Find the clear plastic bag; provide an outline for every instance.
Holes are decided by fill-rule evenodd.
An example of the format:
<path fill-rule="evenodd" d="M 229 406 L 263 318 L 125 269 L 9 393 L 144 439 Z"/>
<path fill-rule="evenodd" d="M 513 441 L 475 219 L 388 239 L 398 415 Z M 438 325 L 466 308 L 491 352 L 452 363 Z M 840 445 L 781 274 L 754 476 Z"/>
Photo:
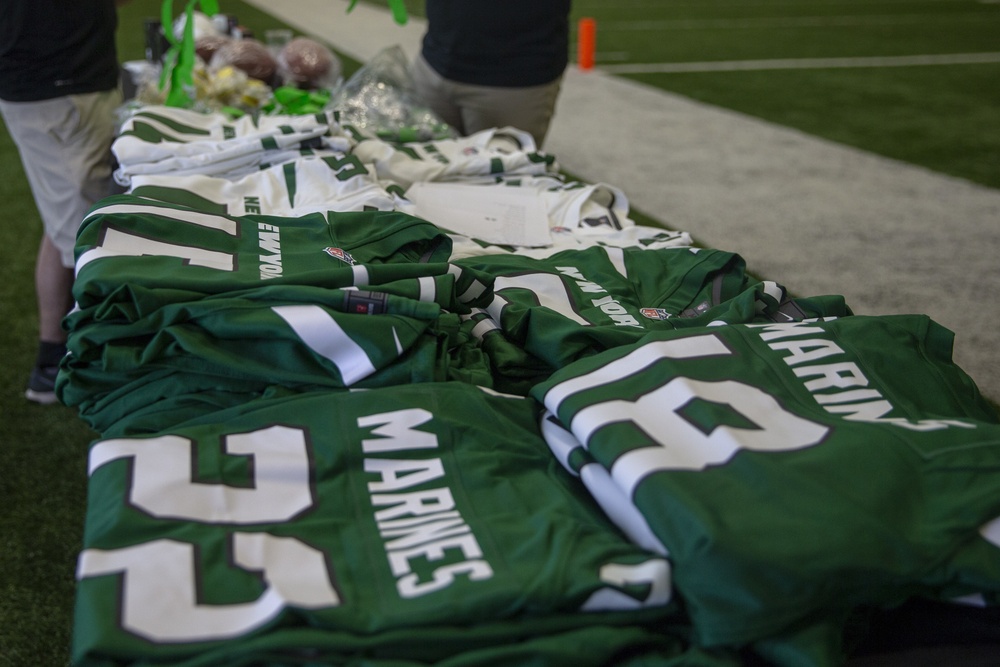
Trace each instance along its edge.
<path fill-rule="evenodd" d="M 282 84 L 308 90 L 334 90 L 342 81 L 342 65 L 340 59 L 327 47 L 312 39 L 305 37 L 297 37 L 290 40 L 277 50 L 278 77 Z"/>
<path fill-rule="evenodd" d="M 413 91 L 408 60 L 401 47 L 397 45 L 383 50 L 358 70 L 331 97 L 330 106 L 340 111 L 342 123 L 351 125 L 364 134 L 388 140 L 409 141 L 423 141 L 457 137 L 458 133 L 422 102 Z"/>

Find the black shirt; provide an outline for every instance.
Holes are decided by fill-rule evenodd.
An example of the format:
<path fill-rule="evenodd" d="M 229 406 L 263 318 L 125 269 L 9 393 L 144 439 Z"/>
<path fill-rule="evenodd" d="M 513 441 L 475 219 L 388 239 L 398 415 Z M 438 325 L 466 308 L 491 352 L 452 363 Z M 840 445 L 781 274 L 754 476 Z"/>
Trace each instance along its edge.
<path fill-rule="evenodd" d="M 9 101 L 37 101 L 73 94 L 80 94 L 112 89 L 118 85 L 119 71 L 115 42 L 117 16 L 114 0 L 3 0 L 3 14 L 0 18 L 0 98 Z"/>
<path fill-rule="evenodd" d="M 422 54 L 430 65 L 444 78 L 468 84 L 508 87 L 541 85 L 556 80 L 567 67 L 570 0 L 426 0 L 428 28 L 423 40 Z"/>

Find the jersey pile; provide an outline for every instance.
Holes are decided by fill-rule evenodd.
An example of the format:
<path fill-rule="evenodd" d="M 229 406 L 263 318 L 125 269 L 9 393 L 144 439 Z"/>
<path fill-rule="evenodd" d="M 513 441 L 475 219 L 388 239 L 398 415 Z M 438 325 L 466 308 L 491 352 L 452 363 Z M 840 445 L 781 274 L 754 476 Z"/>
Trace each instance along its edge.
<path fill-rule="evenodd" d="M 1000 428 L 996 414 L 951 357 L 952 334 L 922 315 L 858 316 L 840 295 L 803 295 L 780 283 L 757 278 L 738 253 L 695 246 L 686 232 L 635 224 L 625 194 L 613 185 L 574 181 L 516 128 L 501 128 L 458 139 L 392 143 L 340 126 L 335 111 L 314 116 L 242 118 L 149 106 L 130 117 L 114 146 L 127 193 L 103 200 L 89 212 L 78 233 L 73 312 L 65 319 L 69 347 L 57 380 L 57 395 L 100 435 L 90 446 L 89 487 L 73 637 L 74 666 L 138 664 L 227 665 L 349 664 L 384 667 L 512 665 L 730 667 L 761 661 L 781 667 L 828 667 L 844 661 L 844 634 L 864 610 L 894 607 L 913 597 L 994 606 L 1000 587 Z M 462 187 L 486 209 L 514 191 L 537 203 L 549 239 L 531 247 L 468 234 L 418 214 L 420 190 L 435 184 Z"/>
<path fill-rule="evenodd" d="M 132 176 L 143 174 L 185 175 L 196 174 L 236 177 L 273 164 L 283 163 L 304 155 L 330 155 L 348 150 L 353 141 L 340 128 L 335 111 L 308 116 L 244 116 L 233 120 L 220 112 L 206 113 L 168 107 L 151 107 L 138 110 L 126 119 L 112 145 L 112 151 L 118 163 L 114 178 L 123 186 L 130 186 Z"/>

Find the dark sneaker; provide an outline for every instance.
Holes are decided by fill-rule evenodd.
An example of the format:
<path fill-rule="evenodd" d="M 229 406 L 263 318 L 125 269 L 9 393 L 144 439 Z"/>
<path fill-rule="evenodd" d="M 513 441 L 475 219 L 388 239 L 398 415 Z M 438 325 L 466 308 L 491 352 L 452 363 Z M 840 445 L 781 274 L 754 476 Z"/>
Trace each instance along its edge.
<path fill-rule="evenodd" d="M 58 371 L 58 366 L 35 366 L 32 370 L 29 379 L 27 388 L 25 392 L 25 397 L 29 400 L 45 405 L 54 403 L 58 400 L 55 393 L 55 382 Z"/>

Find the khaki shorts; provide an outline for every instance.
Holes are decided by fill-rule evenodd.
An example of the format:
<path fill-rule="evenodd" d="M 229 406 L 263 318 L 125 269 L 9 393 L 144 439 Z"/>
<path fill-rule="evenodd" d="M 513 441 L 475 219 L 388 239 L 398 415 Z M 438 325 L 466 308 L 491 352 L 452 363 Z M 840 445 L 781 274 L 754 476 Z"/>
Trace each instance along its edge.
<path fill-rule="evenodd" d="M 8 130 L 20 153 L 23 166 L 47 235 L 59 250 L 64 267 L 73 267 L 77 229 L 88 211 L 99 200 L 113 193 L 111 144 L 114 138 L 116 109 L 123 101 L 119 90 L 76 95 L 34 102 L 12 102 L 0 100 L 0 109 Z"/>
<path fill-rule="evenodd" d="M 561 77 L 548 84 L 519 88 L 484 86 L 459 83 L 441 77 L 427 62 L 421 54 L 414 59 L 411 69 L 411 74 L 416 93 L 423 102 L 462 135 L 469 135 L 481 130 L 497 127 L 511 126 L 528 132 L 534 137 L 537 147 L 541 148 L 554 112 L 561 84 Z"/>

